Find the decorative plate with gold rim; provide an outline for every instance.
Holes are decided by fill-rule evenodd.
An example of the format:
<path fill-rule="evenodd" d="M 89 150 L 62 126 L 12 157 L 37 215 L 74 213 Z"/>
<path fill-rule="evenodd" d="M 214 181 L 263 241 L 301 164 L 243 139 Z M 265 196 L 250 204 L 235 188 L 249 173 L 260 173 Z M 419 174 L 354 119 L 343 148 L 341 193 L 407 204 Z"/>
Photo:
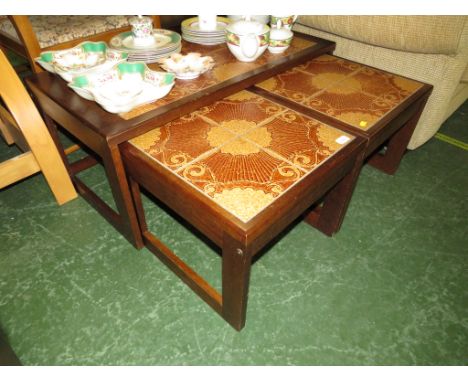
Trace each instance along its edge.
<path fill-rule="evenodd" d="M 231 23 L 231 20 L 225 17 L 217 17 L 217 26 L 215 30 L 200 30 L 199 24 L 198 17 L 194 17 L 183 21 L 181 25 L 182 35 L 183 39 L 190 42 L 205 45 L 213 45 L 220 44 L 225 42 L 225 30 L 227 26 Z"/>
<path fill-rule="evenodd" d="M 134 43 L 134 37 L 132 32 L 123 32 L 113 37 L 110 42 L 110 46 L 115 49 L 127 51 L 129 53 L 135 53 L 144 51 L 148 52 L 149 51 L 156 53 L 160 53 L 175 50 L 180 45 L 181 37 L 178 33 L 164 29 L 154 29 L 153 32 L 154 43 L 149 45 L 142 46 Z"/>

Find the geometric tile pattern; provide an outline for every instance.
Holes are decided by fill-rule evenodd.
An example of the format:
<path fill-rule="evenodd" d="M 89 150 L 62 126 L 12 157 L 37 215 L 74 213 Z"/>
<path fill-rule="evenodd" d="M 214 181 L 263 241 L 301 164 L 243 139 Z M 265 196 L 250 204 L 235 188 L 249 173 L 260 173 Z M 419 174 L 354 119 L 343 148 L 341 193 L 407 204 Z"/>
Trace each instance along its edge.
<path fill-rule="evenodd" d="M 176 79 L 174 86 L 166 96 L 154 102 L 137 107 L 128 112 L 119 114 L 123 119 L 128 120 L 147 112 L 163 106 L 177 101 L 183 98 L 228 80 L 232 78 L 272 62 L 286 55 L 292 54 L 317 44 L 315 42 L 303 39 L 299 37 L 295 37 L 287 51 L 282 54 L 271 54 L 268 50 L 253 62 L 247 63 L 238 61 L 229 50 L 225 44 L 210 46 L 205 46 L 196 44 L 192 44 L 184 41 L 181 54 L 186 54 L 190 52 L 197 52 L 202 54 L 211 56 L 214 60 L 215 65 L 212 70 L 206 72 L 196 79 L 190 80 L 182 80 Z M 162 69 L 156 64 L 149 64 L 150 69 L 162 71 Z"/>
<path fill-rule="evenodd" d="M 247 222 L 268 206 L 277 198 L 300 181 L 309 173 L 348 144 L 354 137 L 309 117 L 304 116 L 248 91 L 242 91 L 188 115 L 156 128 L 130 141 L 134 146 L 209 198 L 242 221 Z"/>
<path fill-rule="evenodd" d="M 409 79 L 330 55 L 323 55 L 256 85 L 256 86 L 282 97 L 290 100 L 363 130 L 367 130 L 383 117 L 420 88 L 424 85 Z"/>

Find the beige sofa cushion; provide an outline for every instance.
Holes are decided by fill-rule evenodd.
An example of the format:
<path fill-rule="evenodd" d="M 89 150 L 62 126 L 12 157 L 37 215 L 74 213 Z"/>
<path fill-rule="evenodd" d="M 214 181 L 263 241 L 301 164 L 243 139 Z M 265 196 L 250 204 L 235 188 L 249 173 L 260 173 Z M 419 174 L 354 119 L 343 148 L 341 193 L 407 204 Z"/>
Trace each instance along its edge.
<path fill-rule="evenodd" d="M 456 54 L 463 46 L 462 32 L 468 18 L 464 16 L 345 16 L 299 16 L 297 23 L 364 43 L 396 50 L 418 53 L 441 54 Z"/>

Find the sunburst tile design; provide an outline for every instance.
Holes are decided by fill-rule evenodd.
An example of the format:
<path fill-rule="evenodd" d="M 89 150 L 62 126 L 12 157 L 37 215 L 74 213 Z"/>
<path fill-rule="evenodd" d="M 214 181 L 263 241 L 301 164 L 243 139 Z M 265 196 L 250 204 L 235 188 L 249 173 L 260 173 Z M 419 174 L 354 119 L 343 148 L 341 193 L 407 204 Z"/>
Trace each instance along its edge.
<path fill-rule="evenodd" d="M 285 110 L 285 108 L 251 92 L 246 91 L 242 91 L 235 94 L 213 104 L 198 110 L 198 114 L 211 120 L 217 123 L 239 120 L 252 121 L 260 122 L 275 115 Z M 229 127 L 234 133 L 239 134 L 234 123 Z"/>
<path fill-rule="evenodd" d="M 253 142 L 259 141 L 258 136 L 270 136 L 269 144 L 262 146 L 273 155 L 279 155 L 296 166 L 307 172 L 311 171 L 336 152 L 342 148 L 344 143 L 348 142 L 354 137 L 341 131 L 290 110 L 256 129 L 250 131 L 242 137 Z"/>
<path fill-rule="evenodd" d="M 219 135 L 213 145 L 210 139 L 210 134 L 213 134 L 211 129 L 216 128 L 193 113 L 185 117 L 170 122 L 161 127 L 152 130 L 131 140 L 129 142 L 142 151 L 168 168 L 175 170 L 187 164 L 202 155 L 235 138 L 235 135 L 223 129 L 223 136 Z"/>
<path fill-rule="evenodd" d="M 272 93 L 349 124 L 364 131 L 375 125 L 381 118 L 399 105 L 424 85 L 420 83 L 406 78 L 330 55 L 323 55 L 295 68 L 271 78 L 257 85 L 261 88 Z"/>
<path fill-rule="evenodd" d="M 305 105 L 312 109 L 333 117 L 363 130 L 366 130 L 373 126 L 380 118 L 393 109 L 394 105 L 384 102 L 378 102 L 378 98 L 367 94 L 363 92 L 353 92 L 347 87 L 341 87 L 337 85 L 306 101 Z"/>
<path fill-rule="evenodd" d="M 181 180 L 188 183 L 242 221 L 247 222 L 255 216 L 310 172 L 345 146 L 354 137 L 276 104 L 248 91 L 243 91 L 221 101 L 174 121 L 131 140 L 132 144 L 169 170 L 177 174 Z"/>
<path fill-rule="evenodd" d="M 303 103 L 311 96 L 323 90 L 332 85 L 340 82 L 356 71 L 362 68 L 362 66 L 330 55 L 323 55 L 295 68 L 275 76 L 256 85 L 263 89 L 285 98 L 292 100 L 298 103 Z"/>
<path fill-rule="evenodd" d="M 314 77 L 304 73 L 291 70 L 270 78 L 258 84 L 258 87 L 280 96 L 294 101 L 298 103 L 302 103 L 306 101 L 312 93 L 316 93 L 321 90 L 321 87 L 313 81 Z"/>
<path fill-rule="evenodd" d="M 241 138 L 227 144 L 228 148 L 223 151 L 223 147 L 217 152 L 199 161 L 194 162 L 178 171 L 179 175 L 228 211 L 243 221 L 246 222 L 256 215 L 306 174 L 297 167 L 266 152 L 252 143 Z"/>
<path fill-rule="evenodd" d="M 298 70 L 306 72 L 315 76 L 323 73 L 326 74 L 337 74 L 348 75 L 354 72 L 363 67 L 363 65 L 356 63 L 334 56 L 327 54 L 318 57 L 294 68 L 294 70 Z"/>
<path fill-rule="evenodd" d="M 423 85 L 412 80 L 385 72 L 373 68 L 365 67 L 353 76 L 354 80 L 359 83 L 359 90 L 380 97 L 389 94 L 397 95 L 397 101 L 401 101 L 413 93 Z"/>

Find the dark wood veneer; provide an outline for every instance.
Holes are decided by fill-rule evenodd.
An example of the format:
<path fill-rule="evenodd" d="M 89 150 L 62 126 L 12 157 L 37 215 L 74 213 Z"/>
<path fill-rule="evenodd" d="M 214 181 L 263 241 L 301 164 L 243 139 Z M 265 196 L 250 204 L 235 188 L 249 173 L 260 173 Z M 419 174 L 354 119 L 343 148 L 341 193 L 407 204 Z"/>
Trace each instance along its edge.
<path fill-rule="evenodd" d="M 182 180 L 172 172 L 128 142 L 121 145 L 122 156 L 128 176 L 145 245 L 190 287 L 196 293 L 238 331 L 245 325 L 250 270 L 252 258 L 313 204 L 331 189 L 320 211 L 314 211 L 316 218 L 314 225 L 328 234 L 334 231 L 337 224 L 341 224 L 361 167 L 365 144 L 365 140 L 358 137 L 302 179 L 249 221 L 243 222 L 218 205 L 209 197 Z M 222 249 L 222 294 L 219 293 L 177 256 L 148 229 L 145 218 L 140 193 L 140 185 L 171 209 L 199 230 Z"/>
<path fill-rule="evenodd" d="M 56 75 L 46 72 L 33 75 L 27 78 L 26 82 L 44 115 L 50 131 L 56 136 L 56 123 L 69 132 L 98 156 L 102 160 L 118 210 L 117 217 L 112 214 L 112 209 L 103 207 L 105 203 L 79 180 L 74 180 L 80 193 L 124 235 L 136 248 L 141 248 L 143 243 L 120 154 L 119 145 L 154 128 L 248 87 L 273 75 L 327 52 L 333 52 L 335 43 L 305 35 L 296 34 L 302 38 L 313 41 L 314 45 L 292 53 L 272 57 L 270 62 L 174 102 L 155 109 L 133 118 L 126 120 L 115 114 L 108 113 L 97 104 L 82 98 L 69 88 L 64 80 Z M 71 167 L 67 164 L 73 179 L 77 179 L 75 175 L 78 165 Z M 223 54 L 231 54 L 225 46 Z M 220 49 L 207 47 L 207 55 L 211 49 Z M 56 140 L 58 147 L 63 150 Z"/>

